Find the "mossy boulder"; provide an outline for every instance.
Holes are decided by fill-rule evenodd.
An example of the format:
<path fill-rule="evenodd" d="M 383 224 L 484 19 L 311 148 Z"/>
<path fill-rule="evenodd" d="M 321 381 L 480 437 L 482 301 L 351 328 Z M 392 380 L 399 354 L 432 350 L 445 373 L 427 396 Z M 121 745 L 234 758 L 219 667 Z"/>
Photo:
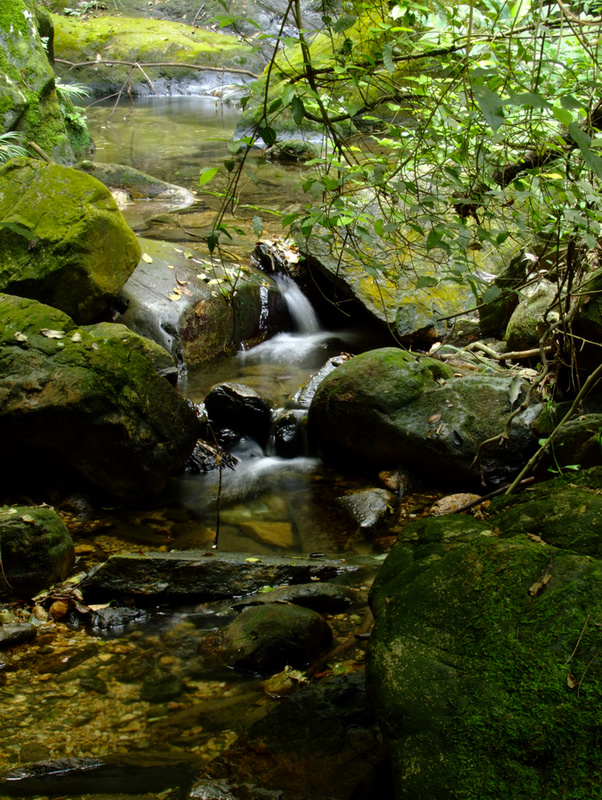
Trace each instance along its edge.
<path fill-rule="evenodd" d="M 394 348 L 383 348 L 359 355 L 339 366 L 323 380 L 316 392 L 309 410 L 308 436 L 319 454 L 328 462 L 349 467 L 377 470 L 402 466 L 443 483 L 461 485 L 483 481 L 494 484 L 505 482 L 515 473 L 537 444 L 529 425 L 541 410 L 541 406 L 532 406 L 514 418 L 507 437 L 482 446 L 483 442 L 504 433 L 504 421 L 512 408 L 510 378 L 484 375 L 454 378 L 450 369 L 439 361 Z"/>
<path fill-rule="evenodd" d="M 0 450 L 3 462 L 11 467 L 6 479 L 12 486 L 21 487 L 37 482 L 67 488 L 77 483 L 95 487 L 120 500 L 131 500 L 160 490 L 171 472 L 181 467 L 192 451 L 198 432 L 196 416 L 188 404 L 166 379 L 157 374 L 155 365 L 164 365 L 169 356 L 157 345 L 138 336 L 122 326 L 94 326 L 78 328 L 70 317 L 58 310 L 29 299 L 0 294 Z"/>
<path fill-rule="evenodd" d="M 403 231 L 397 244 L 382 240 L 374 233 L 372 243 L 362 242 L 361 250 L 350 247 L 343 236 L 331 235 L 303 237 L 300 231 L 294 235 L 312 278 L 320 282 L 323 293 L 359 320 L 367 315 L 402 344 L 426 347 L 450 333 L 452 323 L 475 306 L 475 298 L 469 281 L 460 280 L 451 259 L 441 249 L 425 250 L 425 235 L 409 229 Z M 505 260 L 511 256 L 511 246 L 500 247 L 485 243 L 481 250 L 474 251 L 474 269 L 494 273 L 501 269 Z M 383 213 L 374 207 L 375 219 Z"/>
<path fill-rule="evenodd" d="M 521 800 L 546 795 L 569 800 L 599 795 L 602 769 L 598 735 L 602 721 L 602 674 L 600 621 L 602 613 L 602 563 L 598 557 L 531 540 L 524 533 L 502 539 L 496 526 L 464 517 L 452 515 L 415 522 L 404 529 L 373 585 L 371 600 L 376 620 L 368 651 L 367 686 L 391 750 L 397 800 Z"/>
<path fill-rule="evenodd" d="M 274 673 L 288 666 L 299 668 L 306 666 L 327 650 L 332 643 L 332 631 L 323 617 L 310 609 L 286 603 L 250 607 L 242 611 L 233 622 L 216 632 L 207 635 L 203 641 L 201 650 L 207 665 L 232 667 L 238 670 L 262 673 Z"/>
<path fill-rule="evenodd" d="M 79 324 L 89 323 L 100 315 L 119 292 L 139 261 L 140 253 L 138 241 L 125 222 L 109 190 L 94 178 L 72 168 L 19 157 L 0 167 L 0 249 L 3 255 L 0 265 L 0 291 L 28 297 L 48 303 L 69 314 Z"/>
<path fill-rule="evenodd" d="M 64 163 L 72 163 L 75 158 L 56 91 L 54 73 L 48 57 L 52 55 L 52 24 L 48 13 L 31 0 L 12 0 L 1 5 L 0 13 L 0 132 L 9 131 L 21 132 L 25 141 L 33 141 L 55 160 Z M 42 44 L 41 36 L 46 37 L 48 51 Z"/>
<path fill-rule="evenodd" d="M 0 572 L 0 598 L 12 597 L 31 598 L 41 590 L 65 579 L 74 563 L 74 549 L 72 540 L 64 523 L 54 509 L 47 507 L 25 506 L 0 507 L 0 546 L 2 565 Z"/>
<path fill-rule="evenodd" d="M 541 338 L 549 326 L 559 319 L 557 296 L 557 290 L 555 285 L 548 281 L 543 280 L 521 292 L 519 301 L 508 322 L 505 337 L 509 350 L 523 350 L 538 347 Z"/>
<path fill-rule="evenodd" d="M 248 70 L 252 74 L 260 71 L 263 66 L 261 58 L 254 48 L 242 42 L 235 36 L 208 31 L 180 23 L 153 19 L 101 16 L 82 20 L 53 15 L 56 57 L 72 62 L 95 61 L 98 53 L 102 58 L 144 64 L 165 64 L 165 66 L 144 67 L 145 74 L 140 70 L 131 71 L 131 67 L 126 64 L 107 65 L 100 63 L 78 69 L 77 77 L 95 93 L 101 94 L 120 89 L 127 80 L 134 94 L 152 94 L 146 75 L 152 81 L 155 88 L 161 94 L 179 91 L 192 84 L 206 88 L 234 80 L 228 68 Z M 66 76 L 67 70 L 57 63 L 57 72 Z M 200 70 L 201 65 L 213 68 L 207 72 Z"/>

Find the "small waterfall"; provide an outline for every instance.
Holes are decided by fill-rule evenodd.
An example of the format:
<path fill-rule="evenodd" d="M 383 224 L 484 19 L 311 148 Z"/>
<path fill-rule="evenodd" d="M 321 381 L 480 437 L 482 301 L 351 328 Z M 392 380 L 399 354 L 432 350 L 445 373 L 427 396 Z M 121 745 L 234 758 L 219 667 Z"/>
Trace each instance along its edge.
<path fill-rule="evenodd" d="M 303 294 L 294 281 L 286 275 L 277 273 L 274 277 L 286 304 L 296 332 L 303 334 L 309 334 L 321 331 L 321 326 L 315 311 L 309 301 Z"/>

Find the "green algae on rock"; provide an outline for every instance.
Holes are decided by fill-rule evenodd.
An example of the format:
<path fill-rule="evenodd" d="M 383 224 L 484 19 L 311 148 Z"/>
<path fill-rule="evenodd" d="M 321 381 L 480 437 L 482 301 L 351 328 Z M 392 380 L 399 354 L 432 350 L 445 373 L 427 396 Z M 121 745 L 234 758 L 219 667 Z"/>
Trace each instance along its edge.
<path fill-rule="evenodd" d="M 140 251 L 137 239 L 126 223 L 108 189 L 95 179 L 73 168 L 19 157 L 0 167 L 0 248 L 4 256 L 0 267 L 0 290 L 40 300 L 63 310 L 79 324 L 91 322 L 103 312 L 119 292 L 138 262 Z"/>
<path fill-rule="evenodd" d="M 522 534 L 502 540 L 498 527 L 468 518 L 451 515 L 412 523 L 404 529 L 376 579 L 370 596 L 377 621 L 369 644 L 367 681 L 381 726 L 391 748 L 397 796 L 400 800 L 519 800 L 546 795 L 569 800 L 599 795 L 602 757 L 597 738 L 602 722 L 602 672 L 599 625 L 602 613 L 602 572 L 599 559 L 535 541 Z"/>
<path fill-rule="evenodd" d="M 10 464 L 12 485 L 27 480 L 29 485 L 36 477 L 46 485 L 53 482 L 70 486 L 82 481 L 118 499 L 129 500 L 161 490 L 171 472 L 181 467 L 192 451 L 199 430 L 196 416 L 187 402 L 155 369 L 156 362 L 169 357 L 158 345 L 144 340 L 120 325 L 104 336 L 102 326 L 78 328 L 70 317 L 58 310 L 29 299 L 0 294 L 0 447 L 4 464 Z"/>

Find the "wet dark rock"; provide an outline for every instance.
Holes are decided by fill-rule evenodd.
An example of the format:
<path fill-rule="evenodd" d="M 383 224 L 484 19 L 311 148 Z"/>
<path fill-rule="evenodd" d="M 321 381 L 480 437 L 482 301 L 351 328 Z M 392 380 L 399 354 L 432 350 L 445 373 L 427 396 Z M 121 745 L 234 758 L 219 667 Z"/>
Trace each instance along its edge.
<path fill-rule="evenodd" d="M 0 625 L 0 649 L 6 649 L 34 640 L 37 634 L 37 627 L 30 623 L 19 623 L 17 624 L 8 624 Z"/>
<path fill-rule="evenodd" d="M 250 783 L 236 784 L 231 785 L 226 781 L 217 781 L 201 779 L 195 782 L 187 796 L 187 800 L 286 800 L 285 796 L 282 792 L 263 789 Z"/>
<path fill-rule="evenodd" d="M 266 674 L 276 672 L 288 665 L 303 668 L 325 652 L 332 643 L 333 635 L 328 623 L 318 614 L 306 608 L 290 604 L 267 604 L 263 606 L 245 608 L 227 627 L 207 635 L 201 645 L 201 652 L 209 666 L 227 666 L 238 670 Z"/>
<path fill-rule="evenodd" d="M 602 678 L 598 626 L 590 623 L 602 615 L 602 583 L 594 512 L 578 521 L 584 532 L 560 532 L 560 519 L 555 520 L 553 538 L 549 520 L 542 519 L 546 540 L 519 531 L 518 505 L 485 522 L 454 514 L 414 522 L 404 529 L 376 578 L 370 597 L 376 620 L 367 654 L 368 686 L 382 730 L 390 746 L 398 800 L 505 797 L 534 797 L 553 791 L 564 799 L 577 796 L 602 766 L 597 734 L 602 722 L 599 688 Z M 560 503 L 567 525 L 579 512 Z M 521 518 L 536 525 L 532 509 Z"/>
<path fill-rule="evenodd" d="M 339 367 L 320 384 L 309 411 L 308 432 L 310 442 L 325 461 L 348 468 L 381 470 L 401 465 L 431 479 L 450 484 L 504 483 L 522 467 L 526 458 L 536 449 L 537 441 L 529 426 L 541 411 L 541 405 L 532 405 L 513 419 L 507 440 L 498 437 L 504 430 L 504 419 L 512 409 L 511 378 L 484 375 L 454 378 L 450 369 L 437 361 L 394 348 L 384 348 L 359 355 Z M 482 443 L 494 437 L 498 438 L 479 449 Z"/>
<path fill-rule="evenodd" d="M 253 389 L 242 384 L 225 382 L 212 387 L 205 399 L 205 405 L 210 421 L 219 427 L 233 429 L 241 434 L 250 436 L 262 446 L 267 442 L 271 427 L 272 402 Z"/>
<path fill-rule="evenodd" d="M 375 532 L 384 527 L 391 516 L 394 506 L 395 496 L 386 490 L 377 488 L 363 491 L 337 498 L 338 502 L 347 510 L 349 514 L 363 532 Z"/>
<path fill-rule="evenodd" d="M 139 239 L 144 256 L 123 288 L 118 301 L 118 320 L 135 332 L 156 342 L 169 352 L 180 367 L 190 367 L 211 364 L 243 348 L 248 349 L 276 333 L 280 322 L 286 314 L 284 304 L 276 286 L 260 272 L 246 268 L 242 271 L 215 269 L 199 257 L 188 258 L 168 243 L 149 239 Z"/>
<path fill-rule="evenodd" d="M 164 553 L 128 554 L 113 556 L 90 573 L 80 586 L 87 600 L 111 598 L 120 595 L 131 596 L 139 600 L 163 598 L 193 598 L 199 600 L 217 600 L 254 593 L 264 586 L 305 583 L 313 579 L 327 581 L 342 573 L 353 573 L 359 568 L 355 565 L 331 559 L 290 558 L 264 555 L 254 558 L 247 558 L 242 554 L 217 552 L 201 553 L 194 551 Z"/>
<path fill-rule="evenodd" d="M 108 189 L 94 179 L 72 168 L 19 157 L 0 167 L 0 246 L 3 256 L 0 266 L 0 291 L 42 301 L 67 313 L 80 325 L 95 321 L 117 295 L 133 271 L 140 257 L 140 245 L 124 219 Z"/>
<path fill-rule="evenodd" d="M 330 358 L 328 361 L 318 372 L 313 375 L 305 385 L 301 387 L 293 397 L 292 402 L 302 408 L 309 409 L 316 391 L 322 380 L 344 362 L 350 359 L 340 355 Z"/>
<path fill-rule="evenodd" d="M 74 562 L 74 549 L 72 540 L 65 525 L 57 513 L 52 508 L 29 506 L 0 507 L 0 550 L 2 562 L 0 573 L 0 597 L 16 597 L 31 598 L 38 592 L 66 578 Z"/>
<path fill-rule="evenodd" d="M 307 416 L 306 412 L 296 409 L 292 409 L 287 411 L 278 418 L 274 425 L 273 435 L 274 439 L 274 448 L 277 456 L 284 458 L 293 458 L 307 454 L 307 443 L 306 428 Z"/>
<path fill-rule="evenodd" d="M 144 678 L 141 689 L 140 696 L 142 700 L 152 703 L 160 703 L 177 698 L 184 692 L 185 686 L 182 680 L 176 675 L 168 670 L 162 669 L 156 669 Z"/>
<path fill-rule="evenodd" d="M 185 399 L 163 378 L 157 374 L 155 367 L 171 357 L 158 346 L 119 325 L 103 324 L 80 328 L 63 312 L 29 299 L 0 295 L 0 451 L 5 462 L 11 464 L 10 480 L 72 481 L 75 476 L 117 498 L 130 500 L 162 489 L 171 472 L 181 467 L 192 450 L 199 433 L 197 417 Z"/>
<path fill-rule="evenodd" d="M 349 588 L 330 583 L 311 583 L 280 587 L 252 595 L 235 604 L 235 608 L 251 605 L 263 605 L 278 602 L 286 602 L 305 607 L 317 612 L 334 614 L 344 610 L 352 603 L 353 595 Z"/>
<path fill-rule="evenodd" d="M 585 469 L 599 465 L 602 461 L 602 449 L 600 438 L 602 427 L 602 413 L 585 413 L 571 419 L 562 425 L 555 434 L 553 444 L 543 456 L 537 466 L 536 475 L 540 480 L 550 477 L 550 472 L 564 471 L 569 476 L 578 469 Z M 546 438 L 568 409 L 568 403 L 563 403 L 555 411 L 552 417 L 542 415 L 537 421 L 534 427 L 541 438 Z"/>
<path fill-rule="evenodd" d="M 266 157 L 272 160 L 287 163 L 296 163 L 305 161 L 318 157 L 318 149 L 311 143 L 302 139 L 284 139 L 276 143 L 266 150 Z"/>
<path fill-rule="evenodd" d="M 6 771 L 0 778 L 0 792 L 3 796 L 20 798 L 37 795 L 52 796 L 67 795 L 130 794 L 157 793 L 172 787 L 189 786 L 198 767 L 196 758 L 180 755 L 171 758 L 167 756 L 129 755 L 125 756 L 109 756 L 102 758 L 63 758 L 28 764 Z"/>
<path fill-rule="evenodd" d="M 381 736 L 365 691 L 363 671 L 353 675 L 338 677 L 329 682 L 302 687 L 297 693 L 285 698 L 263 718 L 252 725 L 236 745 L 208 765 L 200 777 L 204 780 L 226 780 L 233 790 L 252 776 L 253 784 L 259 788 L 282 792 L 282 797 L 289 800 L 392 800 L 393 796 Z"/>

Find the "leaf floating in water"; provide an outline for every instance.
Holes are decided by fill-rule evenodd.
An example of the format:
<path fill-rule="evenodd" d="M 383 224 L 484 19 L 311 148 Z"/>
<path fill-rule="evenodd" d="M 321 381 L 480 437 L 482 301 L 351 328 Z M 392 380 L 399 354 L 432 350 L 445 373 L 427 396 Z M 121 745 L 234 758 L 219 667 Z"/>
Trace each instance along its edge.
<path fill-rule="evenodd" d="M 77 343 L 82 342 L 82 336 L 80 332 L 76 331 L 70 338 L 73 343 Z"/>
<path fill-rule="evenodd" d="M 19 342 L 26 342 L 28 341 L 28 337 L 24 334 L 18 331 L 14 333 L 14 338 Z"/>
<path fill-rule="evenodd" d="M 60 339 L 64 338 L 67 334 L 63 331 L 50 329 L 43 328 L 45 329 L 41 329 L 41 334 L 47 338 L 54 339 Z"/>
<path fill-rule="evenodd" d="M 153 263 L 153 260 L 151 256 L 146 253 L 143 253 L 142 256 L 142 260 L 147 263 Z"/>

